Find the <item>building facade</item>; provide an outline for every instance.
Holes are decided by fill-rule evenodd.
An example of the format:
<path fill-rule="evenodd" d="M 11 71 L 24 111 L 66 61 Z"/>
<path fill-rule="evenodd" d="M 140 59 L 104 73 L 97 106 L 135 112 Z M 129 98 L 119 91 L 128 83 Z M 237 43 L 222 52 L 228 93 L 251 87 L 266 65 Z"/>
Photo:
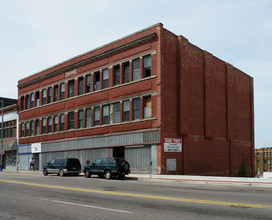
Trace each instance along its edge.
<path fill-rule="evenodd" d="M 0 129 L 2 129 L 2 125 L 3 127 L 3 139 L 2 136 L 2 131 L 0 132 L 1 144 L 1 149 L 0 153 L 4 152 L 3 153 L 2 160 L 3 160 L 3 164 L 2 168 L 11 170 L 15 170 L 17 167 L 17 129 L 18 113 L 18 109 L 17 100 L 15 99 L 4 98 L 0 97 Z M 3 126 L 2 124 L 2 100 L 3 101 Z M 2 139 L 3 141 L 3 152 L 2 149 Z"/>
<path fill-rule="evenodd" d="M 78 56 L 23 79 L 18 82 L 20 131 L 19 146 L 20 169 L 24 169 L 29 158 L 34 156 L 41 170 L 43 164 L 56 157 L 78 157 L 83 165 L 88 160 L 92 161 L 99 157 L 116 156 L 123 157 L 130 162 L 132 172 L 149 172 L 161 174 L 187 174 L 237 176 L 242 162 L 246 158 L 249 176 L 254 175 L 254 138 L 253 115 L 253 79 L 236 68 L 191 44 L 184 37 L 176 35 L 167 30 L 160 23 Z"/>
<path fill-rule="evenodd" d="M 269 148 L 265 148 L 255 149 L 255 170 L 256 174 L 263 175 L 263 172 L 272 172 L 272 147 L 267 147 Z"/>

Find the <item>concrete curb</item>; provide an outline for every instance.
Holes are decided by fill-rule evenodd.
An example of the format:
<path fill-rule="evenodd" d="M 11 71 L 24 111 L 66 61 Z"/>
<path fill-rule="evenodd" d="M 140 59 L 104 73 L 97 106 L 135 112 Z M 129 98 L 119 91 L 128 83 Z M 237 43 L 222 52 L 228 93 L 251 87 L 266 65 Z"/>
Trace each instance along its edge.
<path fill-rule="evenodd" d="M 131 174 L 125 177 L 128 179 L 140 181 L 144 181 L 149 182 L 147 181 L 160 182 L 182 183 L 195 184 L 201 184 L 218 185 L 239 186 L 262 187 L 271 187 L 272 189 L 272 179 L 256 178 L 249 178 L 229 177 L 225 177 L 203 176 L 198 176 L 176 175 L 151 175 L 151 177 L 147 174 Z M 6 173 L 31 174 L 36 175 L 43 175 L 42 171 L 38 170 L 34 171 L 26 171 L 6 170 L 5 169 L 1 172 Z"/>

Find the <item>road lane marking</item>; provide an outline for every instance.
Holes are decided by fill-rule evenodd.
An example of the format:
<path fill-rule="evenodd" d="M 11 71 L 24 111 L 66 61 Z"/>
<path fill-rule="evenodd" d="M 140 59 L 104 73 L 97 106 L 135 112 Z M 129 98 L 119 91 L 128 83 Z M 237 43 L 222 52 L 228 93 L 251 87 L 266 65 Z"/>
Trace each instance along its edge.
<path fill-rule="evenodd" d="M 1 180 L 0 178 L 0 182 L 10 183 L 23 185 L 39 187 L 57 189 L 69 190 L 76 191 L 85 192 L 108 195 L 125 196 L 140 198 L 156 199 L 161 200 L 175 201 L 182 202 L 194 203 L 205 204 L 219 205 L 228 206 L 247 207 L 252 208 L 267 208 L 271 209 L 272 205 L 251 204 L 247 203 L 226 202 L 220 201 L 207 200 L 193 199 L 184 198 L 172 197 L 161 196 L 151 195 L 142 194 L 130 193 L 116 192 L 97 190 L 91 189 L 87 189 L 71 187 L 58 186 L 41 184 L 31 183 L 17 181 L 5 180 Z"/>
<path fill-rule="evenodd" d="M 70 205 L 85 207 L 90 208 L 99 209 L 103 210 L 112 211 L 124 213 L 132 214 L 132 212 L 122 210 L 107 208 L 95 206 L 86 205 L 84 204 L 74 203 L 62 201 L 57 200 L 53 200 L 42 198 L 40 198 L 41 200 L 48 201 L 56 203 L 58 203 Z"/>

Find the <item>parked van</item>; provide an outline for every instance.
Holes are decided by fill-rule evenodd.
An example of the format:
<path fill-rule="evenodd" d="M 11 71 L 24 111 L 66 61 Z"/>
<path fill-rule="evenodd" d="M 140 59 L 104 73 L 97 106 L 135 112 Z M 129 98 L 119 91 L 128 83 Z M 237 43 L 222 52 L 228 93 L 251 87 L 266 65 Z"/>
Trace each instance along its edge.
<path fill-rule="evenodd" d="M 79 175 L 81 172 L 81 166 L 80 161 L 76 158 L 66 158 L 62 159 L 54 159 L 50 161 L 50 162 L 43 166 L 43 173 L 46 177 L 49 174 L 56 174 L 60 176 L 69 175 L 67 174 L 74 175 Z"/>

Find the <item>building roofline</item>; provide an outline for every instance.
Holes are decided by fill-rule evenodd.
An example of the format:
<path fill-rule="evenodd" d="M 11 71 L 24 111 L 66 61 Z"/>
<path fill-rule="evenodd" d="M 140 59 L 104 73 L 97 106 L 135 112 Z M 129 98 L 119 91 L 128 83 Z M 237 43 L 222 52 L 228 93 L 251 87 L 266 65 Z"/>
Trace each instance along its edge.
<path fill-rule="evenodd" d="M 130 37 L 137 34 L 145 31 L 154 27 L 159 26 L 164 24 L 160 23 L 161 22 L 155 24 L 140 30 L 133 33 L 125 36 L 116 40 L 112 41 L 108 43 L 98 47 L 91 50 L 78 55 L 56 64 L 45 69 L 30 75 L 26 77 L 22 78 L 18 80 L 18 86 L 20 89 L 19 81 L 25 80 L 29 78 L 30 77 L 34 76 L 51 69 L 58 66 L 75 59 L 80 57 L 98 50 L 108 46 L 112 44 L 120 41 Z"/>

